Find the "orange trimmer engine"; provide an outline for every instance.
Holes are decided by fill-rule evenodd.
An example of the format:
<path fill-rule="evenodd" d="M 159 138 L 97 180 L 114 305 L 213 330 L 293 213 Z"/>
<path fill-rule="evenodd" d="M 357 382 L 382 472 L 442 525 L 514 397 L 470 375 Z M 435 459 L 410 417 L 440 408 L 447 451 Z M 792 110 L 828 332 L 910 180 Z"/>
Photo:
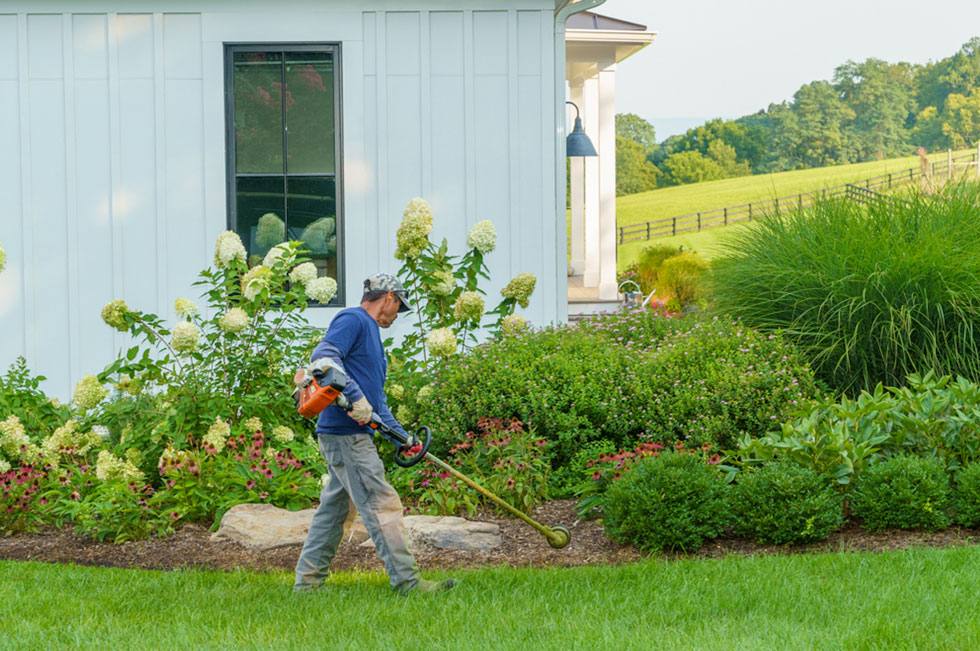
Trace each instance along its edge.
<path fill-rule="evenodd" d="M 341 392 L 346 385 L 346 377 L 340 369 L 335 367 L 331 367 L 324 370 L 317 369 L 310 373 L 305 370 L 297 371 L 297 389 L 296 393 L 297 409 L 300 415 L 309 418 L 315 418 L 325 409 L 343 396 Z"/>

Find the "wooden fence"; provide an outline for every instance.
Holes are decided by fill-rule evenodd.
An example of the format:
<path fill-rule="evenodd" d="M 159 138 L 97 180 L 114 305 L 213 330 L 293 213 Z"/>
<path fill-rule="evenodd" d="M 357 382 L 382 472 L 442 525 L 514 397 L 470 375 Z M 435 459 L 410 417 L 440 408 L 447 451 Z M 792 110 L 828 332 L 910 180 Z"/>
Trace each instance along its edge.
<path fill-rule="evenodd" d="M 619 244 L 667 237 L 756 220 L 782 210 L 804 208 L 811 205 L 819 198 L 853 194 L 859 188 L 879 192 L 910 184 L 918 178 L 924 190 L 931 191 L 938 185 L 956 177 L 976 174 L 980 179 L 980 145 L 977 152 L 955 156 L 948 152 L 947 160 L 926 162 L 918 168 L 911 168 L 829 188 L 819 191 L 798 193 L 775 198 L 651 220 L 617 228 Z"/>

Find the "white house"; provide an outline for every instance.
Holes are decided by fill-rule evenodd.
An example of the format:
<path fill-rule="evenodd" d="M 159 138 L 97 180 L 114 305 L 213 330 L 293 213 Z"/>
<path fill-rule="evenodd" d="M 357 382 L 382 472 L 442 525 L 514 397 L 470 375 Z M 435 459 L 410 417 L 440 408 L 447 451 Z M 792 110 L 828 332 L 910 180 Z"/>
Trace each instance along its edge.
<path fill-rule="evenodd" d="M 99 319 L 101 306 L 114 298 L 170 318 L 176 296 L 197 297 L 191 285 L 197 272 L 211 262 L 215 237 L 228 227 L 238 231 L 252 254 L 261 254 L 270 242 L 259 218 L 274 212 L 290 238 L 307 238 L 321 268 L 339 280 L 337 306 L 310 310 L 312 320 L 325 325 L 338 307 L 357 303 L 362 278 L 377 270 L 395 271 L 394 236 L 406 200 L 419 195 L 432 202 L 436 220 L 433 236 L 461 248 L 470 226 L 483 218 L 495 221 L 499 248 L 489 257 L 493 295 L 516 272 L 533 272 L 539 288 L 525 315 L 535 323 L 563 322 L 568 310 L 565 219 L 565 24 L 568 17 L 601 4 L 601 0 L 279 0 L 0 0 L 0 240 L 7 252 L 7 269 L 0 276 L 0 368 L 24 354 L 31 368 L 49 377 L 48 391 L 63 396 L 81 375 L 100 370 L 126 342 Z"/>

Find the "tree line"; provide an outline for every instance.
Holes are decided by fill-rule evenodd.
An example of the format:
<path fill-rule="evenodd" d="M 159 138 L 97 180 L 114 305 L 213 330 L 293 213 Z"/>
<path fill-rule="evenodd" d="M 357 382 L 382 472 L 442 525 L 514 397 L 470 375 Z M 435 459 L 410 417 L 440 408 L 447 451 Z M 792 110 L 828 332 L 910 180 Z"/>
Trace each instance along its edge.
<path fill-rule="evenodd" d="M 617 194 L 629 194 L 659 187 L 747 175 L 867 161 L 914 154 L 919 146 L 931 151 L 974 146 L 980 138 L 980 37 L 974 37 L 950 57 L 924 64 L 890 63 L 873 57 L 862 62 L 849 61 L 836 68 L 832 80 L 813 81 L 800 87 L 789 101 L 770 104 L 767 109 L 735 119 L 714 119 L 657 144 L 654 127 L 635 114 L 617 114 Z"/>

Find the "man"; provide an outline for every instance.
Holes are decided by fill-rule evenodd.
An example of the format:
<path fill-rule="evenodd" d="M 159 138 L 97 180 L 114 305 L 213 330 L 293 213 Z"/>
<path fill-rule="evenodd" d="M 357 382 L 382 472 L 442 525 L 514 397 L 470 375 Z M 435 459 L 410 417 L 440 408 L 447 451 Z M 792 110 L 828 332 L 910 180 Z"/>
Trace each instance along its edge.
<path fill-rule="evenodd" d="M 400 313 L 411 309 L 404 289 L 397 277 L 380 272 L 364 280 L 364 293 L 359 307 L 344 309 L 334 317 L 324 337 L 311 356 L 311 361 L 326 357 L 343 367 L 349 379 L 344 393 L 353 406 L 350 413 L 334 404 L 319 414 L 316 430 L 320 450 L 329 466 L 329 482 L 323 490 L 297 565 L 294 590 L 303 591 L 318 588 L 325 578 L 340 541 L 350 501 L 354 503 L 375 545 L 377 555 L 383 562 L 393 588 L 401 594 L 448 590 L 456 584 L 452 579 L 440 582 L 421 580 L 415 560 L 407 545 L 399 496 L 385 480 L 383 464 L 374 445 L 372 431 L 367 425 L 374 411 L 391 427 L 405 433 L 387 406 L 384 392 L 387 364 L 379 329 L 389 327 Z"/>

